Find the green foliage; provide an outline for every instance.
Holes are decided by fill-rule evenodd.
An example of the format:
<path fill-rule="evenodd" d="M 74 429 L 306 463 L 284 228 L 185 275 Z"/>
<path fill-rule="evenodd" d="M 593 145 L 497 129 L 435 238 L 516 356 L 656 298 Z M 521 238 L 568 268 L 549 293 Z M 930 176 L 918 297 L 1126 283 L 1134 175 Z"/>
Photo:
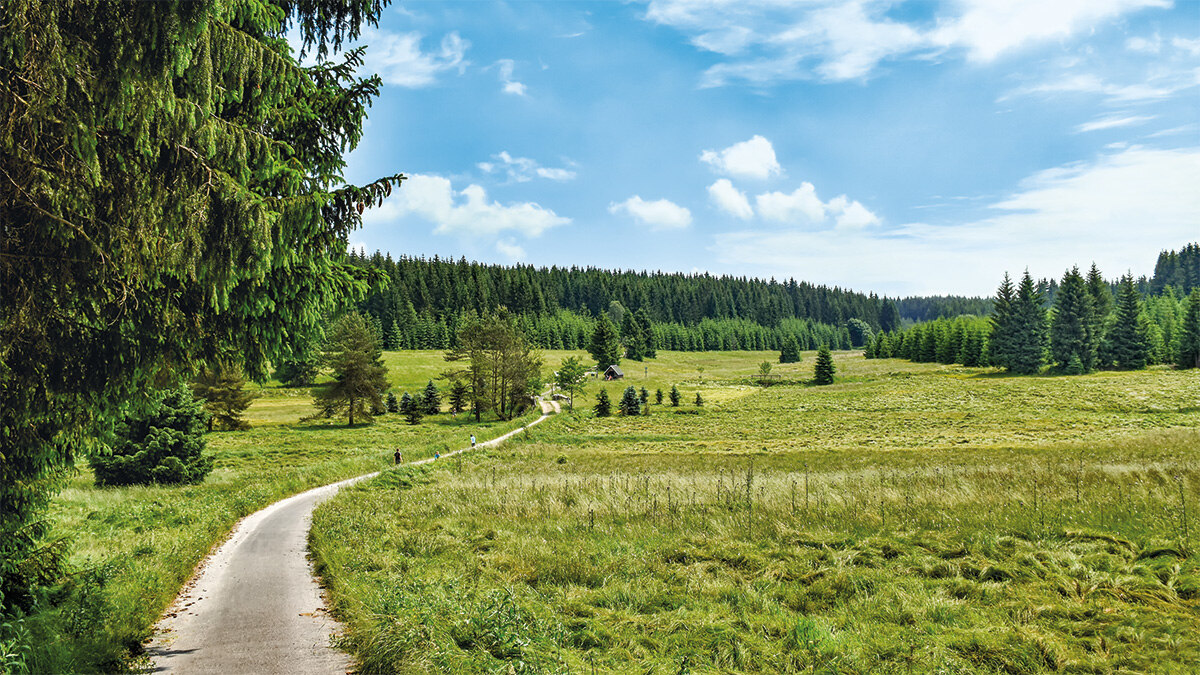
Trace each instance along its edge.
<path fill-rule="evenodd" d="M 621 348 L 615 327 L 606 315 L 602 315 L 597 322 L 588 347 L 588 351 L 596 362 L 597 370 L 602 371 L 613 365 L 620 365 Z"/>
<path fill-rule="evenodd" d="M 394 393 L 390 391 L 387 393 L 385 405 L 388 413 L 399 413 L 400 411 L 399 403 Z"/>
<path fill-rule="evenodd" d="M 627 416 L 634 416 L 640 414 L 641 410 L 641 403 L 637 392 L 633 386 L 627 386 L 618 405 L 618 409 L 621 414 Z"/>
<path fill-rule="evenodd" d="M 1122 369 L 1140 369 L 1146 367 L 1150 349 L 1144 327 L 1141 323 L 1142 309 L 1139 295 L 1133 285 L 1133 281 L 1131 275 L 1125 275 L 1121 280 L 1118 300 L 1113 324 L 1108 332 L 1105 345 L 1108 361 Z"/>
<path fill-rule="evenodd" d="M 88 457 L 98 486 L 114 486 L 140 484 L 193 484 L 202 482 L 212 467 L 212 459 L 204 456 L 206 414 L 201 406 L 184 387 L 161 392 L 145 412 L 128 414 L 118 427 L 116 443 L 109 454 L 94 453 Z"/>
<path fill-rule="evenodd" d="M 353 425 L 356 418 L 363 422 L 369 422 L 372 413 L 384 410 L 382 394 L 389 386 L 386 379 L 387 369 L 382 363 L 380 345 L 361 314 L 349 313 L 341 317 L 330 330 L 324 353 L 324 361 L 333 371 L 333 382 L 314 391 L 314 405 L 317 409 L 316 416 L 328 418 L 346 414 L 348 425 Z"/>
<path fill-rule="evenodd" d="M 191 390 L 194 397 L 204 401 L 204 407 L 208 414 L 208 431 L 212 431 L 215 423 L 218 428 L 229 430 L 244 430 L 250 427 L 242 415 L 256 396 L 243 390 L 246 381 L 239 368 L 225 364 L 219 364 L 214 367 L 202 367 L 196 380 L 192 383 Z"/>
<path fill-rule="evenodd" d="M 441 413 L 441 395 L 438 389 L 431 379 L 429 380 L 421 395 L 421 400 L 424 407 L 425 414 L 434 415 Z"/>
<path fill-rule="evenodd" d="M 679 407 L 681 399 L 681 395 L 677 387 L 678 386 L 673 385 L 670 392 L 669 397 L 670 402 L 672 407 Z"/>
<path fill-rule="evenodd" d="M 801 360 L 800 349 L 799 345 L 794 337 L 789 337 L 784 342 L 779 359 L 779 363 L 796 363 Z"/>
<path fill-rule="evenodd" d="M 298 336 L 310 334 L 323 315 L 351 295 L 364 292 L 375 275 L 344 264 L 347 234 L 360 224 L 362 209 L 383 199 L 402 177 L 396 175 L 365 187 L 343 186 L 344 155 L 357 145 L 379 78 L 356 79 L 363 51 L 345 51 L 338 60 L 301 68 L 283 36 L 291 25 L 322 55 L 358 37 L 361 23 L 376 21 L 383 7 L 379 0 L 298 2 L 109 3 L 7 2 L 0 4 L 0 116 L 0 169 L 6 188 L 0 191 L 0 346 L 0 547 L 0 588 L 6 605 L 18 597 L 10 590 L 28 587 L 16 568 L 44 533 L 38 518 L 76 453 L 92 453 L 106 442 L 123 404 L 146 398 L 154 383 L 222 359 L 239 359 L 252 379 L 263 379 L 270 361 L 282 359 Z"/>
<path fill-rule="evenodd" d="M 649 400 L 649 393 L 647 389 L 643 386 L 639 389 L 638 399 L 642 406 L 647 405 Z"/>
<path fill-rule="evenodd" d="M 661 389 L 656 389 L 655 396 L 655 404 L 660 405 L 663 403 L 664 397 L 663 393 Z"/>
<path fill-rule="evenodd" d="M 574 355 L 564 360 L 555 374 L 554 384 L 567 394 L 569 407 L 572 411 L 575 395 L 583 392 L 586 386 L 586 378 L 587 366 Z"/>
<path fill-rule="evenodd" d="M 814 383 L 818 385 L 825 385 L 832 384 L 834 380 L 835 367 L 830 350 L 827 346 L 823 345 L 818 350 L 814 368 Z"/>
<path fill-rule="evenodd" d="M 451 386 L 449 400 L 452 412 L 456 414 L 463 412 L 469 403 L 470 399 L 470 387 L 460 379 L 456 378 L 451 380 Z"/>
<path fill-rule="evenodd" d="M 1050 327 L 1050 351 L 1052 360 L 1065 370 L 1075 370 L 1073 363 L 1077 361 L 1079 371 L 1086 372 L 1092 370 L 1096 361 L 1098 346 L 1094 301 L 1087 284 L 1076 266 L 1065 274 L 1055 298 Z"/>
<path fill-rule="evenodd" d="M 696 394 L 694 401 L 694 406 L 700 407 L 704 405 L 704 400 L 699 390 Z"/>
<path fill-rule="evenodd" d="M 856 348 L 860 348 L 870 343 L 874 336 L 870 325 L 860 319 L 852 318 L 847 321 L 846 326 L 850 339 L 851 347 Z"/>
<path fill-rule="evenodd" d="M 398 406 L 400 414 L 404 416 L 407 423 L 411 425 L 416 425 L 420 423 L 424 416 L 424 403 L 420 396 L 414 398 L 406 391 L 401 398 Z"/>
<path fill-rule="evenodd" d="M 609 417 L 611 414 L 611 403 L 607 390 L 601 389 L 596 398 L 596 402 L 593 409 L 596 417 Z"/>
<path fill-rule="evenodd" d="M 1200 368 L 1200 287 L 1191 292 L 1187 300 L 1186 311 L 1180 332 L 1179 345 L 1176 361 L 1177 366 L 1181 368 Z"/>
<path fill-rule="evenodd" d="M 529 397 L 540 389 L 541 357 L 518 327 L 515 319 L 511 314 L 503 313 L 499 315 L 489 315 L 470 321 L 461 327 L 458 338 L 459 346 L 447 353 L 444 358 L 448 362 L 466 362 L 465 368 L 447 373 L 449 377 L 467 382 L 476 419 L 480 419 L 483 412 L 492 411 L 501 419 L 511 419 L 522 412 L 529 405 Z"/>

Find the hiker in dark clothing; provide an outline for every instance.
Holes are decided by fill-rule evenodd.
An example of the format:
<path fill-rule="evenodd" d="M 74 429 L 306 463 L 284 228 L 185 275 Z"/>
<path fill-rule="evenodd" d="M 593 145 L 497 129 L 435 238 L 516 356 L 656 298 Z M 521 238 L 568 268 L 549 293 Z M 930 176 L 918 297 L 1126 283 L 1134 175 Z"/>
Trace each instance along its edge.
<path fill-rule="evenodd" d="M 401 450 L 397 448 L 394 453 L 394 461 L 397 466 L 403 463 L 403 458 Z"/>

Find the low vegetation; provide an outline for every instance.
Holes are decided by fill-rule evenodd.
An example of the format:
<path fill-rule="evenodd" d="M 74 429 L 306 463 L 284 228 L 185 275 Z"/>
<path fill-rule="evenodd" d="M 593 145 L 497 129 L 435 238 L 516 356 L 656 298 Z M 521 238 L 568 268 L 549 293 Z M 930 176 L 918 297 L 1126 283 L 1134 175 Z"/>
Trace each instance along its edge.
<path fill-rule="evenodd" d="M 397 469 L 344 493 L 317 509 L 311 543 L 362 672 L 860 672 L 1182 672 L 1200 659 L 1200 569 L 1195 558 L 1200 435 L 1195 424 L 1200 383 L 1183 371 L 1103 372 L 1076 378 L 999 376 L 995 371 L 835 355 L 839 377 L 833 386 L 757 386 L 754 354 L 738 366 L 713 358 L 705 372 L 689 371 L 672 352 L 652 364 L 685 392 L 702 392 L 709 405 L 651 405 L 651 415 L 594 418 L 586 405 L 541 425 L 512 446 L 467 457 L 461 465 Z M 662 388 L 660 381 L 633 376 L 588 388 L 588 397 L 634 385 Z"/>

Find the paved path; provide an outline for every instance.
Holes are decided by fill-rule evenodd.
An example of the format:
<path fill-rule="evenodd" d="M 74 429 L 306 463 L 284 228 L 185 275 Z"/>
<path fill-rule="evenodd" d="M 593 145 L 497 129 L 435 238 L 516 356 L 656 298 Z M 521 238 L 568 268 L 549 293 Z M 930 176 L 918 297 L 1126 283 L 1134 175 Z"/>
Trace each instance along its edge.
<path fill-rule="evenodd" d="M 343 487 L 374 476 L 377 472 L 303 492 L 268 506 L 239 522 L 226 542 L 204 563 L 157 625 L 154 638 L 148 648 L 153 672 L 238 674 L 247 673 L 346 673 L 352 665 L 348 656 L 329 646 L 337 624 L 327 612 L 307 554 L 307 538 L 313 508 Z M 543 415 L 528 425 L 478 445 L 482 447 L 493 446 L 561 411 L 557 402 L 541 401 Z M 465 448 L 444 454 L 442 459 L 471 449 Z M 430 458 L 409 463 L 422 464 L 434 461 Z"/>

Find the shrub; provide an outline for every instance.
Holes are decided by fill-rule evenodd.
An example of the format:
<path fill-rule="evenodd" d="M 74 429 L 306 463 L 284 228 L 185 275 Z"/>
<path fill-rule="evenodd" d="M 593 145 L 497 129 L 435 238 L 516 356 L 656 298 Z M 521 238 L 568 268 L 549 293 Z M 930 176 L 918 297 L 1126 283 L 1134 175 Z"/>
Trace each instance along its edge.
<path fill-rule="evenodd" d="M 818 385 L 823 385 L 832 384 L 834 380 L 835 367 L 828 346 L 822 345 L 818 351 L 817 357 L 814 370 L 814 383 Z"/>
<path fill-rule="evenodd" d="M 611 402 L 606 390 L 601 389 L 597 396 L 597 401 L 594 407 L 595 417 L 607 417 L 611 415 Z"/>
<path fill-rule="evenodd" d="M 641 404 L 637 392 L 632 385 L 625 390 L 619 405 L 620 414 L 628 416 L 639 415 L 641 408 Z"/>
<path fill-rule="evenodd" d="M 178 388 L 161 393 L 144 414 L 127 416 L 118 427 L 118 439 L 109 455 L 91 455 L 89 462 L 94 472 L 97 485 L 108 486 L 139 484 L 193 484 L 202 482 L 212 467 L 212 459 L 202 455 L 205 444 L 206 413 L 186 388 Z"/>
<path fill-rule="evenodd" d="M 680 403 L 681 399 L 681 395 L 677 388 L 677 386 L 673 385 L 669 395 L 669 399 L 673 407 L 678 407 Z"/>

